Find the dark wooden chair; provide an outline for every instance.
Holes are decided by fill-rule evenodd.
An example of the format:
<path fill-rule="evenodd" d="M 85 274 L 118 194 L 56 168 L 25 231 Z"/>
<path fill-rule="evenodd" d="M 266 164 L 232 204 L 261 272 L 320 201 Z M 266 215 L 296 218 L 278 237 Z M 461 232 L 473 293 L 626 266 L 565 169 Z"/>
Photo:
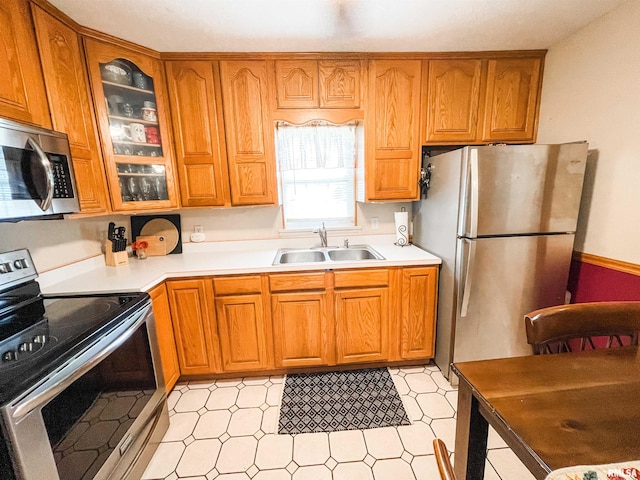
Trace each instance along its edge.
<path fill-rule="evenodd" d="M 640 302 L 594 302 L 556 306 L 537 310 L 525 315 L 526 334 L 528 343 L 532 345 L 535 354 L 545 354 L 604 348 L 626 345 L 638 345 L 638 331 L 640 331 Z"/>
<path fill-rule="evenodd" d="M 433 440 L 433 446 L 437 464 L 440 474 L 441 480 L 456 480 L 450 460 L 449 454 L 446 445 L 441 439 L 437 438 Z"/>

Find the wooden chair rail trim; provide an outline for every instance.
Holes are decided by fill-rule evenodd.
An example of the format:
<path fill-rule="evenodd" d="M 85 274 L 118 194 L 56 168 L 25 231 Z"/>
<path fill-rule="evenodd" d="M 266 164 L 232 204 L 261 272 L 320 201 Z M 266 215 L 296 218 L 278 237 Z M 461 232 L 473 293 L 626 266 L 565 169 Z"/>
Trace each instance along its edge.
<path fill-rule="evenodd" d="M 640 276 L 640 265 L 632 263 L 586 253 L 574 251 L 573 254 L 573 259 L 579 262 L 602 267 L 613 270 L 638 276 Z"/>

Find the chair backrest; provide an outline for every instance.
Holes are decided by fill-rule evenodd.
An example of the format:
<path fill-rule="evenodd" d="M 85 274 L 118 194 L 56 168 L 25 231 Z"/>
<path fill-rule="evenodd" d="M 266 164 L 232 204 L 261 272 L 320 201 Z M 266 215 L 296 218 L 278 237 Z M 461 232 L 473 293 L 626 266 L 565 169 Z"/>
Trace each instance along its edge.
<path fill-rule="evenodd" d="M 437 464 L 439 469 L 441 480 L 456 480 L 450 460 L 449 454 L 445 444 L 441 439 L 437 438 L 433 440 L 433 446 Z"/>
<path fill-rule="evenodd" d="M 537 310 L 525 315 L 525 321 L 527 340 L 533 347 L 535 354 L 555 353 L 594 349 L 598 346 L 598 341 L 594 342 L 594 337 L 606 337 L 606 342 L 602 347 L 607 348 L 629 344 L 638 345 L 638 333 L 640 329 L 640 302 L 596 302 L 556 306 Z M 623 343 L 623 338 L 629 339 Z"/>

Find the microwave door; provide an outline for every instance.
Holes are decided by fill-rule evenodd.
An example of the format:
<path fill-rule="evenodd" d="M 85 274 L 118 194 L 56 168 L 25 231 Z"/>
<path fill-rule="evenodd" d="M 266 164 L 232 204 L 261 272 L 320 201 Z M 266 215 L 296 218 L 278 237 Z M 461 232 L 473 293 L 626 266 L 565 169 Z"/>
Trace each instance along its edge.
<path fill-rule="evenodd" d="M 27 143 L 33 150 L 27 150 L 22 163 L 23 178 L 32 198 L 43 212 L 47 211 L 51 206 L 54 193 L 54 178 L 51 163 L 47 155 L 33 138 L 28 137 Z"/>

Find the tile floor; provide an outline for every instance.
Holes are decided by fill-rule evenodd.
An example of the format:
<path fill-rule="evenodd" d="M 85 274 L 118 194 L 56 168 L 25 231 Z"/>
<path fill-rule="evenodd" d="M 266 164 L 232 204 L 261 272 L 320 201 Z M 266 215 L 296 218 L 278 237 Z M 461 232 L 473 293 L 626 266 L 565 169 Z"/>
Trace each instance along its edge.
<path fill-rule="evenodd" d="M 169 396 L 170 427 L 142 478 L 146 480 L 168 479 L 213 480 L 437 480 L 439 476 L 431 442 L 436 436 L 442 438 L 450 449 L 454 446 L 457 391 L 446 380 L 434 364 L 422 367 L 389 368 L 413 425 L 362 430 L 286 435 L 277 435 L 278 409 L 284 378 L 280 376 L 247 378 L 178 384 Z M 486 480 L 534 480 L 531 475 L 494 431 L 490 431 Z"/>

